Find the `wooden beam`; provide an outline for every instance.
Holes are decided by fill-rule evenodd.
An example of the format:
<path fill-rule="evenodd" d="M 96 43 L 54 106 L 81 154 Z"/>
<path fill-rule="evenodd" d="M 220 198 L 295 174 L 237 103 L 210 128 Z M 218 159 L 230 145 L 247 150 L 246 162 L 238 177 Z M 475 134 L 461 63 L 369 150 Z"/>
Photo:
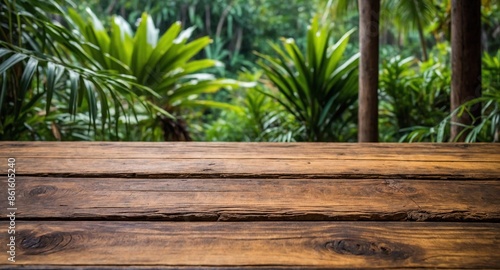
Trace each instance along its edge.
<path fill-rule="evenodd" d="M 23 268 L 27 265 L 52 265 L 82 267 L 119 266 L 140 267 L 144 266 L 225 267 L 256 267 L 275 268 L 282 267 L 311 268 L 432 268 L 498 268 L 500 264 L 500 253 L 496 252 L 500 244 L 500 223 L 467 223 L 375 222 L 166 222 L 68 221 L 26 221 L 19 224 L 16 233 L 17 244 L 16 257 L 20 263 L 4 265 L 7 269 Z M 0 230 L 0 246 L 6 247 L 8 239 L 7 230 Z M 0 226 L 7 229 L 8 221 L 1 221 Z"/>
<path fill-rule="evenodd" d="M 349 268 L 448 268 L 452 269 L 485 268 L 500 268 L 500 210 L 500 144 L 344 144 L 166 143 L 113 143 L 0 142 L 0 171 L 8 172 L 7 158 L 15 158 L 15 240 L 6 228 L 14 226 L 13 213 L 0 218 L 0 246 L 15 246 L 16 263 L 0 264 L 0 269 L 110 269 L 123 268 L 144 269 L 167 268 L 310 268 L 314 269 Z M 0 179 L 1 187 L 13 182 L 11 177 Z M 0 205 L 9 205 L 7 196 L 0 196 Z"/>
<path fill-rule="evenodd" d="M 130 158 L 139 159 L 226 159 L 230 160 L 247 159 L 272 159 L 315 160 L 351 160 L 355 162 L 364 160 L 395 161 L 425 161 L 440 162 L 447 161 L 452 162 L 469 161 L 473 162 L 492 161 L 500 162 L 500 145 L 484 143 L 465 144 L 459 143 L 420 143 L 416 144 L 386 143 L 361 144 L 347 143 L 254 143 L 182 142 L 0 142 L 0 158 L 6 158 L 13 157 L 17 158 L 62 159 L 80 158 L 85 159 L 126 159 Z"/>
<path fill-rule="evenodd" d="M 434 180 L 328 179 L 149 179 L 123 178 L 77 178 L 21 177 L 17 178 L 17 190 L 21 191 L 16 200 L 19 220 L 33 219 L 70 220 L 153 220 L 176 221 L 294 221 L 343 220 L 358 221 L 362 220 L 381 221 L 500 221 L 500 181 Z M 7 196 L 0 196 L 0 205 L 8 205 Z M 2 185 L 7 186 L 6 180 L 2 180 Z M 7 219 L 5 215 L 1 219 Z"/>
<path fill-rule="evenodd" d="M 360 32 L 359 37 L 360 47 L 359 82 L 359 104 L 358 127 L 358 142 L 378 142 L 378 77 L 379 67 L 378 63 L 379 57 L 379 28 L 380 0 L 358 0 L 359 6 L 359 18 Z"/>
<path fill-rule="evenodd" d="M 43 159 L 30 157 L 16 160 L 16 172 L 24 176 L 94 177 L 104 177 L 189 178 L 318 178 L 351 179 L 361 178 L 390 179 L 412 178 L 417 179 L 498 179 L 500 170 L 500 162 L 496 161 L 486 162 L 473 162 L 463 161 L 453 162 L 417 161 L 390 161 L 368 160 L 356 162 L 349 160 L 313 160 L 279 159 L 201 159 L 190 161 L 183 159 L 152 159 L 148 160 L 137 158 L 122 159 L 118 158 L 102 159 L 81 158 L 61 159 Z M 7 171 L 7 163 L 0 165 L 0 170 Z"/>
<path fill-rule="evenodd" d="M 18 143 L 0 142 L 0 157 L 5 158 L 16 157 L 16 176 L 100 177 L 171 178 L 323 178 L 348 179 L 364 178 L 393 179 L 409 178 L 418 179 L 466 179 L 471 180 L 498 179 L 500 172 L 500 144 L 369 144 L 365 145 L 351 144 L 268 144 L 224 143 L 220 144 L 202 143 L 195 144 L 107 143 Z M 7 162 L 0 163 L 0 170 L 7 171 Z"/>
<path fill-rule="evenodd" d="M 481 0 L 452 0 L 451 24 L 452 52 L 452 74 L 451 97 L 451 110 L 452 112 L 462 104 L 470 100 L 481 96 Z M 462 125 L 469 125 L 473 124 L 473 120 L 481 115 L 481 105 L 477 104 L 471 108 L 470 114 L 466 112 L 461 116 L 453 115 L 451 129 L 451 141 L 464 141 L 467 134 L 460 134 L 464 128 Z"/>

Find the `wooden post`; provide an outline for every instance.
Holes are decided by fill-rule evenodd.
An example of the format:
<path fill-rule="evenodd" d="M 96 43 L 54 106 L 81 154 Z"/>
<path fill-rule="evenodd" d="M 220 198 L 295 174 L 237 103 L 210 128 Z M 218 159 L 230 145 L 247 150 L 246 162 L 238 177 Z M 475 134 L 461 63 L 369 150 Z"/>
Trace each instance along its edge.
<path fill-rule="evenodd" d="M 463 103 L 470 100 L 481 96 L 481 0 L 452 0 L 451 24 L 452 36 L 452 74 L 451 97 L 451 110 L 452 112 Z M 452 122 L 466 125 L 471 125 L 474 117 L 479 117 L 481 113 L 481 105 L 479 104 L 471 108 L 471 115 L 465 112 L 460 118 L 455 114 L 452 118 Z M 451 140 L 465 141 L 465 134 L 459 135 L 463 129 L 463 126 L 451 124 Z"/>
<path fill-rule="evenodd" d="M 378 75 L 379 45 L 379 26 L 380 0 L 358 0 L 359 6 L 359 19 L 360 31 L 359 38 L 361 54 L 359 68 L 359 105 L 358 128 L 358 142 L 378 142 Z"/>

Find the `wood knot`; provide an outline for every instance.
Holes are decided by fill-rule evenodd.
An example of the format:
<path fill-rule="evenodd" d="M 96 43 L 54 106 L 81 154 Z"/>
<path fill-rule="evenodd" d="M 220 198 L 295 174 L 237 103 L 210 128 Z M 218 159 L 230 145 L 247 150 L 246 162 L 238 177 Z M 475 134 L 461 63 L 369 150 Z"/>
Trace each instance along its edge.
<path fill-rule="evenodd" d="M 68 233 L 56 232 L 45 234 L 38 236 L 30 232 L 26 233 L 21 232 L 21 240 L 20 244 L 21 248 L 24 252 L 24 254 L 31 255 L 47 254 L 54 253 L 60 251 L 70 243 L 73 237 Z"/>
<path fill-rule="evenodd" d="M 48 185 L 43 185 L 33 188 L 29 193 L 29 195 L 33 197 L 51 195 L 57 191 L 57 187 Z"/>
<path fill-rule="evenodd" d="M 410 253 L 408 249 L 402 245 L 391 243 L 379 242 L 381 243 L 367 241 L 363 240 L 349 239 L 342 239 L 328 242 L 325 245 L 326 249 L 333 252 L 340 254 L 346 255 L 367 256 L 374 256 L 386 259 L 399 260 L 406 259 L 410 257 Z"/>

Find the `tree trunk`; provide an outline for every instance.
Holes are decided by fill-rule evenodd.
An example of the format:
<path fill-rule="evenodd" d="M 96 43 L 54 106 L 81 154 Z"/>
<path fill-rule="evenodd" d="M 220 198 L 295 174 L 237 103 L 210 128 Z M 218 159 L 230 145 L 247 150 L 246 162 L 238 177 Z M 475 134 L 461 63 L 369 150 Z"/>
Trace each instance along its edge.
<path fill-rule="evenodd" d="M 481 14 L 480 10 L 481 4 L 481 0 L 452 0 L 451 25 L 452 39 L 452 74 L 451 97 L 451 110 L 452 112 L 463 103 L 470 100 L 481 96 Z M 457 115 L 452 115 L 451 136 L 451 141 L 464 141 L 466 136 L 462 132 L 464 128 L 463 125 L 469 125 L 473 124 L 474 118 L 480 117 L 481 111 L 481 105 L 477 104 L 471 108 L 470 113 L 464 112 L 461 116 Z"/>
<path fill-rule="evenodd" d="M 379 28 L 380 0 L 358 0 L 359 6 L 359 18 L 360 32 L 359 37 L 361 54 L 359 68 L 359 105 L 358 128 L 358 142 L 378 142 L 378 80 L 379 40 Z"/>
<path fill-rule="evenodd" d="M 427 62 L 428 58 L 426 47 L 425 38 L 423 33 L 423 29 L 420 21 L 417 22 L 418 26 L 418 29 L 419 37 L 421 45 L 422 53 L 422 60 Z"/>

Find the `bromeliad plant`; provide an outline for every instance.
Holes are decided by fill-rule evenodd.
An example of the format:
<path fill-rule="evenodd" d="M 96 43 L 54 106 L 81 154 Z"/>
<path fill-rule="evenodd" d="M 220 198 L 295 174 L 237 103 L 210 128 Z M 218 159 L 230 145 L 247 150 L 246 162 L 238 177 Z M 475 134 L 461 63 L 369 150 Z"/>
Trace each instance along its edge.
<path fill-rule="evenodd" d="M 343 131 L 353 120 L 358 89 L 358 66 L 359 54 L 355 54 L 346 61 L 342 61 L 343 55 L 348 43 L 349 37 L 354 30 L 350 31 L 335 43 L 331 44 L 331 31 L 327 25 L 320 26 L 317 17 L 312 20 L 307 33 L 307 47 L 305 53 L 301 52 L 293 39 L 281 39 L 284 50 L 276 44 L 270 44 L 278 56 L 274 57 L 257 53 L 263 60 L 259 64 L 264 70 L 266 75 L 277 88 L 279 93 L 270 95 L 280 103 L 300 122 L 305 126 L 304 139 L 308 141 L 329 141 L 348 140 L 343 135 Z"/>
<path fill-rule="evenodd" d="M 114 17 L 111 23 L 111 33 L 107 31 L 91 10 L 87 9 L 88 17 L 87 21 L 73 10 L 69 9 L 70 16 L 76 24 L 86 41 L 83 48 L 106 69 L 115 70 L 121 73 L 135 76 L 139 84 L 150 87 L 159 98 L 154 95 L 147 95 L 148 99 L 156 104 L 157 109 L 167 111 L 172 117 L 161 117 L 165 140 L 190 140 L 190 136 L 180 115 L 182 108 L 193 106 L 231 107 L 227 104 L 211 101 L 196 99 L 200 94 L 213 93 L 223 88 L 230 88 L 253 85 L 240 82 L 230 79 L 218 79 L 211 74 L 198 72 L 202 70 L 221 65 L 218 61 L 210 59 L 193 59 L 201 50 L 211 43 L 211 39 L 207 37 L 202 37 L 189 42 L 194 26 L 183 30 L 180 22 L 174 23 L 163 35 L 159 36 L 159 31 L 148 14 L 143 14 L 136 33 L 131 32 L 132 27 L 122 18 L 118 16 Z M 155 119 L 150 124 L 154 125 Z"/>

